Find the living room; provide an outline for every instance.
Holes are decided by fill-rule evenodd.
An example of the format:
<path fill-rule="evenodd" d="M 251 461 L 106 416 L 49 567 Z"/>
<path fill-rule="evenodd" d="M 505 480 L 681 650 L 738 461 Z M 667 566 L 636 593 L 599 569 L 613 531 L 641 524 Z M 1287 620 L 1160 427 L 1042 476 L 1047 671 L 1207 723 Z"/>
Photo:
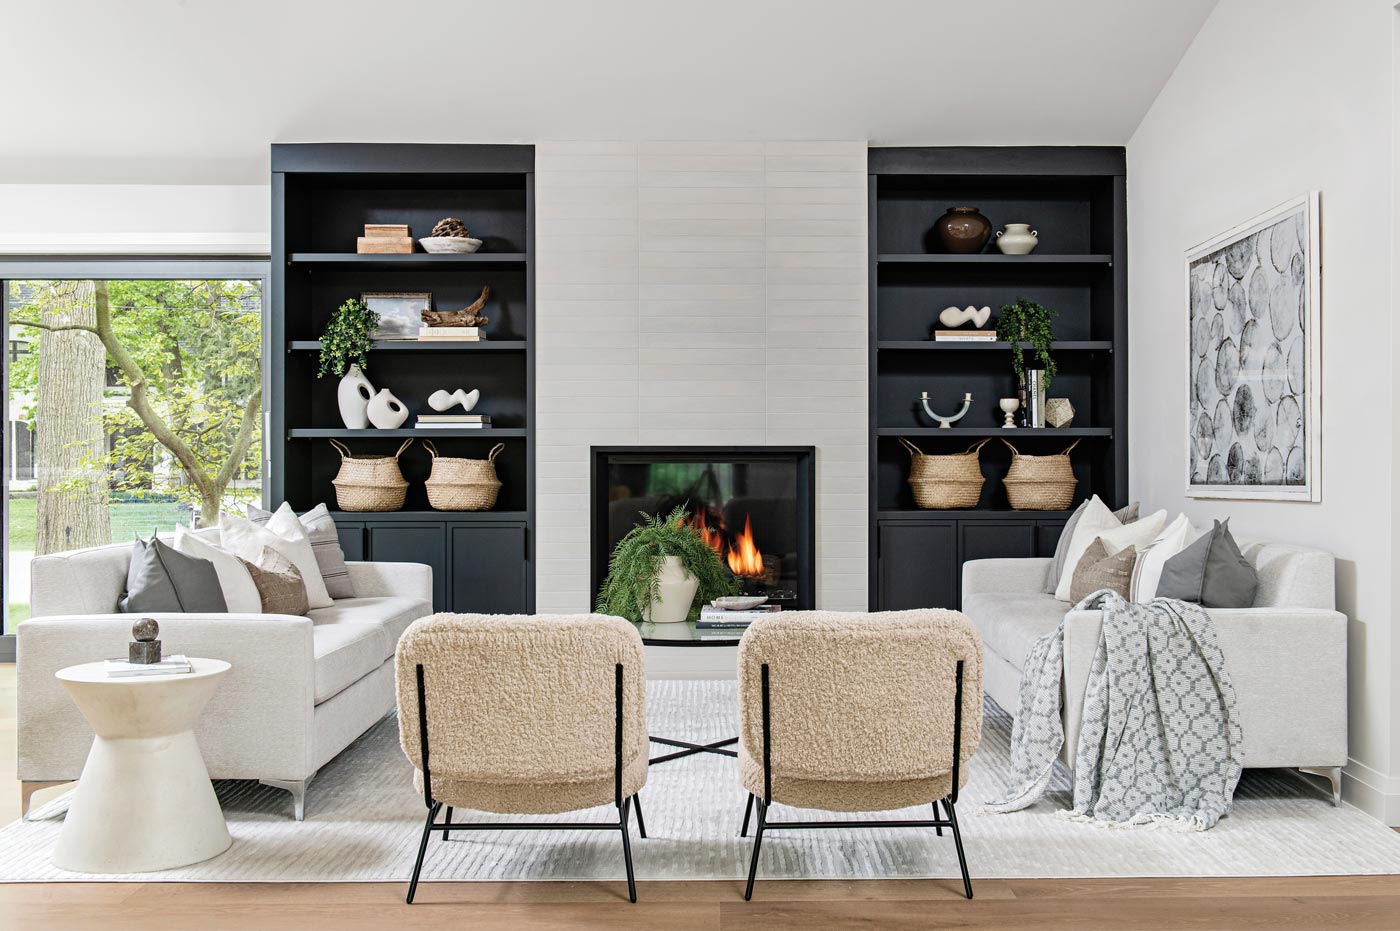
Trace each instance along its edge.
<path fill-rule="evenodd" d="M 1013 0 L 984 7 L 941 3 L 640 5 L 617 0 L 452 8 L 425 2 L 7 4 L 6 125 L 0 144 L 0 293 L 7 335 L 0 641 L 0 761 L 17 779 L 0 801 L 0 928 L 556 927 L 1387 928 L 1400 906 L 1400 502 L 1395 495 L 1400 11 L 1383 0 Z"/>

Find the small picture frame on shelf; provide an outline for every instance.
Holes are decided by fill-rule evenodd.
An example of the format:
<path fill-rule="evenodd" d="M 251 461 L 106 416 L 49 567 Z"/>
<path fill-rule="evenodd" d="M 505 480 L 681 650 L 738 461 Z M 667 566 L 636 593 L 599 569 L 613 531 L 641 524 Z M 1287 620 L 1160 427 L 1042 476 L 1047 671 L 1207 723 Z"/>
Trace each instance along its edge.
<path fill-rule="evenodd" d="M 379 321 L 373 337 L 378 340 L 417 340 L 423 312 L 432 309 L 432 292 L 367 292 L 361 294 L 361 301 L 371 310 L 379 314 Z"/>

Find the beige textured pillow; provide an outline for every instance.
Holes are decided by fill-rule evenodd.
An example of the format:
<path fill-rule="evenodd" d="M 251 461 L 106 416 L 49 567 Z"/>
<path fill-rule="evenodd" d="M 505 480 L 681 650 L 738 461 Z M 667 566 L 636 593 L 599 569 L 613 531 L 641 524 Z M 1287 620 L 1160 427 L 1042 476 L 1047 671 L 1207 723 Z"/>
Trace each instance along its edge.
<path fill-rule="evenodd" d="M 269 614 L 304 616 L 309 610 L 306 588 L 301 573 L 289 559 L 271 546 L 264 546 L 256 563 L 242 560 L 257 587 L 262 603 L 262 613 Z"/>
<path fill-rule="evenodd" d="M 1126 599 L 1129 593 L 1133 569 L 1137 559 L 1136 549 L 1130 546 L 1110 555 L 1101 539 L 1095 538 L 1086 550 L 1073 571 L 1071 582 L 1070 602 L 1076 604 L 1089 595 L 1101 589 L 1112 589 Z"/>

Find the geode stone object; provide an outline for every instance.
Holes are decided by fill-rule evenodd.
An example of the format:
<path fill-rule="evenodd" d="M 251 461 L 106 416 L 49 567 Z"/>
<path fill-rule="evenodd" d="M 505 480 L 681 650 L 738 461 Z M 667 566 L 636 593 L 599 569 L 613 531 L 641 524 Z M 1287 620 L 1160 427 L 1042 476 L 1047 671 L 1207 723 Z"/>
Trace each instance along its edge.
<path fill-rule="evenodd" d="M 144 617 L 135 622 L 132 627 L 133 640 L 129 645 L 129 662 L 136 664 L 154 664 L 161 662 L 161 642 L 158 638 L 159 634 L 159 625 L 154 618 Z"/>

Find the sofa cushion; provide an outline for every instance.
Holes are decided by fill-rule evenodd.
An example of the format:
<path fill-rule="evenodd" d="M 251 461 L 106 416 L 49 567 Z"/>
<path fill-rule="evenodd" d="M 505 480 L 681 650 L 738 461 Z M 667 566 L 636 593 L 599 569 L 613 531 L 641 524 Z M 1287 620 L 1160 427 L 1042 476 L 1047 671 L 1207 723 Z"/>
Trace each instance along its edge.
<path fill-rule="evenodd" d="M 331 607 L 310 610 L 308 614 L 316 625 L 346 623 L 356 624 L 371 623 L 382 627 L 386 637 L 386 650 L 379 658 L 380 662 L 393 655 L 399 639 L 404 631 L 415 620 L 433 613 L 431 604 L 410 596 L 367 596 L 336 601 Z"/>
<path fill-rule="evenodd" d="M 211 561 L 182 553 L 154 536 L 148 541 L 138 538 L 133 542 L 125 592 L 118 601 L 117 610 L 123 613 L 227 613 L 228 609 L 215 567 Z"/>
<path fill-rule="evenodd" d="M 371 620 L 362 622 L 315 623 L 313 627 L 314 687 L 314 701 L 318 704 L 334 696 L 383 664 L 386 657 L 386 649 L 391 653 L 393 647 L 386 646 L 387 636 L 382 625 Z"/>
<path fill-rule="evenodd" d="M 992 592 L 966 595 L 963 600 L 963 611 L 973 622 L 983 639 L 985 647 L 1009 662 L 1018 670 L 1022 670 L 1026 657 L 1036 640 L 1047 633 L 1054 631 L 1064 618 L 1068 605 L 1045 593 Z"/>

